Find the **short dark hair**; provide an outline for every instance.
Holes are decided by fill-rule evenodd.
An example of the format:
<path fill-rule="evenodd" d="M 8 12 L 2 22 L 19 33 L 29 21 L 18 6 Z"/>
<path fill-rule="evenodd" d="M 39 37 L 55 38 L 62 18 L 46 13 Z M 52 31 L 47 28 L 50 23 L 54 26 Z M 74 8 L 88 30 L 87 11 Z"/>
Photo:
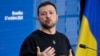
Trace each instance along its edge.
<path fill-rule="evenodd" d="M 44 6 L 48 5 L 52 5 L 55 9 L 57 14 L 57 9 L 55 5 L 49 1 L 45 1 L 43 2 L 38 6 L 37 10 L 38 16 L 39 14 L 39 9 Z"/>

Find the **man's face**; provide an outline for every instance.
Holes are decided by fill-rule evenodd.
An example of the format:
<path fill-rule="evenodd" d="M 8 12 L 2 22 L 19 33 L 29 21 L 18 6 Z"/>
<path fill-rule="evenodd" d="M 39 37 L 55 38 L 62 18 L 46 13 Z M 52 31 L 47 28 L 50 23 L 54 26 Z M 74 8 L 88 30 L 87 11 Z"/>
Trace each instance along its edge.
<path fill-rule="evenodd" d="M 39 14 L 38 19 L 40 23 L 42 26 L 42 27 L 46 28 L 50 28 L 54 27 L 57 21 L 58 17 L 58 16 L 55 9 L 52 5 L 45 5 L 47 6 L 40 7 L 39 10 Z"/>

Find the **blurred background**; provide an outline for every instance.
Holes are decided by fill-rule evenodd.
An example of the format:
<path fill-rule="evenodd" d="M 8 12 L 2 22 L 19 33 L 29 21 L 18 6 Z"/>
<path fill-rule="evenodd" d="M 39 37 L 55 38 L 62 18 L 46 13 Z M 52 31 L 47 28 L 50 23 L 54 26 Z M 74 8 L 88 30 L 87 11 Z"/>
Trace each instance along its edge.
<path fill-rule="evenodd" d="M 39 24 L 37 20 L 37 8 L 40 3 L 44 1 L 49 1 L 47 0 L 1 0 L 0 3 L 0 56 L 17 56 L 19 55 L 20 47 L 25 38 L 32 32 L 37 29 L 38 29 L 40 25 Z M 80 0 L 48 0 L 50 1 L 56 5 L 59 17 L 59 19 L 57 25 L 57 30 L 60 32 L 64 33 L 68 38 L 69 39 L 73 49 L 75 52 L 77 43 L 79 30 L 80 24 Z"/>

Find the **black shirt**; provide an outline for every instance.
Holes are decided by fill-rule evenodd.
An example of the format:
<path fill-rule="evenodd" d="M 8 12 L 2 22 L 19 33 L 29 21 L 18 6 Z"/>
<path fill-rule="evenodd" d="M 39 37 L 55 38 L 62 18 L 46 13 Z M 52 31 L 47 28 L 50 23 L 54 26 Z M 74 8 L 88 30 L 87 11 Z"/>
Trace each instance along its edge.
<path fill-rule="evenodd" d="M 54 34 L 48 34 L 43 32 L 39 30 L 37 30 L 35 31 L 25 39 L 21 47 L 20 54 L 20 56 L 37 56 L 36 51 L 37 53 L 37 46 L 41 47 L 40 48 L 41 53 L 43 51 L 48 47 L 50 47 L 48 46 L 54 47 L 55 51 L 55 53 L 56 55 L 54 56 L 68 56 L 69 50 L 70 48 L 71 50 L 71 47 L 69 41 L 66 36 L 61 33 L 60 33 L 56 31 L 56 33 Z"/>

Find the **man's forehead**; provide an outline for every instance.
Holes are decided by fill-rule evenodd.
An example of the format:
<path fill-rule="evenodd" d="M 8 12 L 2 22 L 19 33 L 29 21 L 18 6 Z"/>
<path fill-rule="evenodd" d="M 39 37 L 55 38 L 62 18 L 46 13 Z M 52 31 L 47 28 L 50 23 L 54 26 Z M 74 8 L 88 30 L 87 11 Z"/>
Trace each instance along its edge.
<path fill-rule="evenodd" d="M 54 6 L 50 5 L 44 5 L 46 6 L 42 6 L 39 10 L 55 10 Z"/>

